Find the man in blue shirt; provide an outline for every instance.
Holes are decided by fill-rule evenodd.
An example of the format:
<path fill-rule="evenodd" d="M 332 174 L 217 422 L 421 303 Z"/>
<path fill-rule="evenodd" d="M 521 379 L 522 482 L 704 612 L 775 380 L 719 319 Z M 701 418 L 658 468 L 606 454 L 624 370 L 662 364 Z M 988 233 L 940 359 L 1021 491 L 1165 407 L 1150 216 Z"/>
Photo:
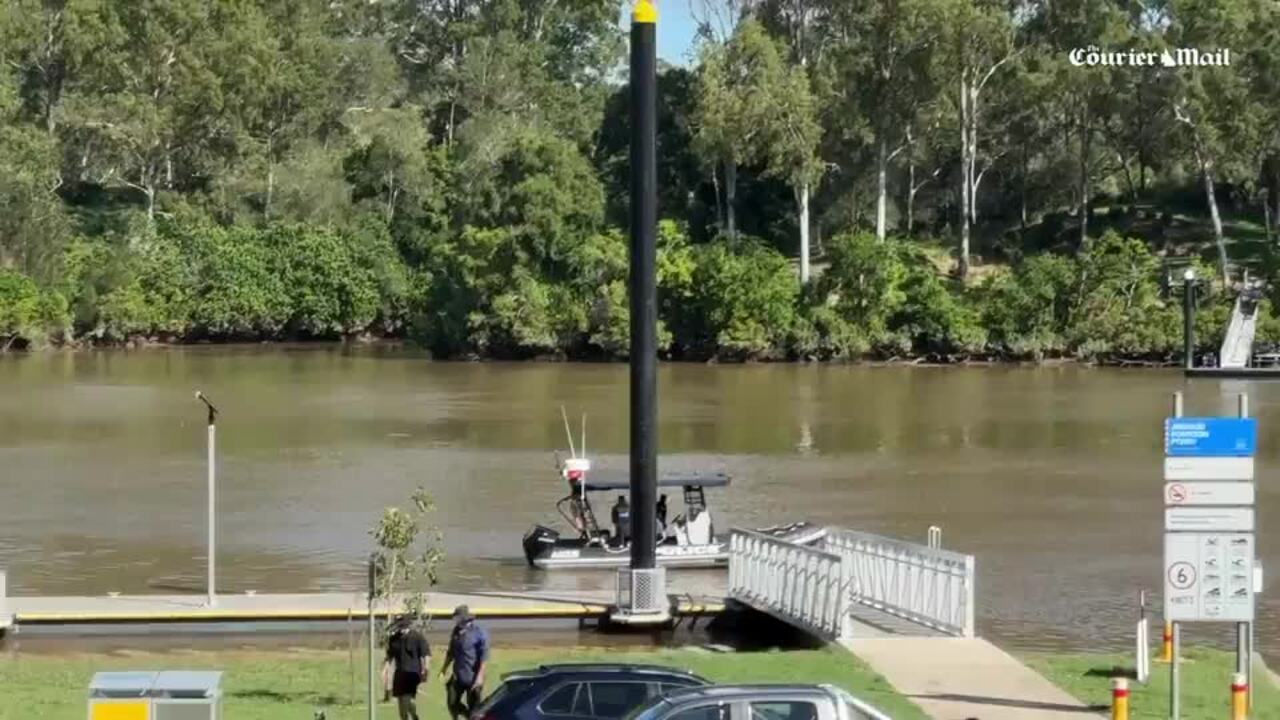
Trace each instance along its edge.
<path fill-rule="evenodd" d="M 466 605 L 459 605 L 454 612 L 455 626 L 451 636 L 449 648 L 440 672 L 442 677 L 452 664 L 454 672 L 446 684 L 447 705 L 451 718 L 468 720 L 481 701 L 488 657 L 489 641 L 486 631 L 477 624 Z"/>

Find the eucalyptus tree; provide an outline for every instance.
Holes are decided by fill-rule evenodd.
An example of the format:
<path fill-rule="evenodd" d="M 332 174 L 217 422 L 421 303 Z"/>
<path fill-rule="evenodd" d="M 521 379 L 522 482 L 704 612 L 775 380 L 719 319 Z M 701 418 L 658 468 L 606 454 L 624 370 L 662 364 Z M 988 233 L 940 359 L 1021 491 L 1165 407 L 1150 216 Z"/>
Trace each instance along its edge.
<path fill-rule="evenodd" d="M 1236 181 L 1256 175 L 1256 160 L 1265 110 L 1251 96 L 1247 73 L 1240 66 L 1164 67 L 1172 83 L 1172 105 L 1175 118 L 1183 127 L 1205 194 L 1224 283 L 1230 283 L 1230 266 L 1223 223 L 1217 198 L 1217 182 L 1221 180 Z M 1171 0 L 1168 4 L 1168 43 L 1171 48 L 1230 49 L 1243 38 L 1249 37 L 1258 17 L 1258 6 L 1252 3 L 1223 3 L 1212 0 Z"/>
<path fill-rule="evenodd" d="M 867 119 L 874 148 L 876 183 L 875 231 L 877 239 L 884 240 L 887 234 L 888 172 L 890 163 L 913 142 L 907 135 L 922 107 L 937 95 L 934 54 L 941 47 L 944 20 L 938 0 L 856 0 L 832 4 L 832 22 L 836 35 L 833 49 L 845 113 Z"/>
<path fill-rule="evenodd" d="M 960 136 L 961 214 L 957 275 L 964 279 L 969 271 L 971 234 L 977 207 L 977 191 L 983 173 L 989 166 L 989 159 L 979 141 L 979 132 L 983 127 L 982 101 L 984 93 L 995 74 L 1019 55 L 1014 16 L 1008 12 L 1007 3 L 990 0 L 942 0 L 943 51 L 935 54 L 935 68 L 952 88 L 947 94 L 956 111 Z"/>

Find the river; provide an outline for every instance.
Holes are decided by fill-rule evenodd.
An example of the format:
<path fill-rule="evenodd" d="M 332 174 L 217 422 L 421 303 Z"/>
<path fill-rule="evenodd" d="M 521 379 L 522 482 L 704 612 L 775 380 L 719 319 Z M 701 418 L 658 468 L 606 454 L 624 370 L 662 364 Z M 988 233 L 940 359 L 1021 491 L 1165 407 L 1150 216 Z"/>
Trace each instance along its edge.
<path fill-rule="evenodd" d="M 236 346 L 0 356 L 0 565 L 8 568 L 10 594 L 83 594 L 197 591 L 204 586 L 205 414 L 192 392 L 201 388 L 219 407 L 219 576 L 227 591 L 317 591 L 360 587 L 370 530 L 383 506 L 403 503 L 418 484 L 435 494 L 448 555 L 442 584 L 450 589 L 611 588 L 611 573 L 547 574 L 529 571 L 520 556 L 519 537 L 531 524 L 551 519 L 562 490 L 551 451 L 567 447 L 559 407 L 566 406 L 576 430 L 585 412 L 587 448 L 599 467 L 626 468 L 628 374 L 625 364 L 437 363 L 394 347 Z M 1177 371 L 1040 367 L 902 367 L 690 364 L 661 366 L 659 412 L 663 469 L 723 469 L 735 476 L 732 488 L 710 492 L 719 529 L 805 519 L 922 541 L 930 524 L 943 528 L 943 546 L 977 555 L 979 633 L 1013 649 L 1130 648 L 1139 589 L 1148 589 L 1158 610 L 1162 555 L 1161 428 L 1173 390 L 1188 388 L 1187 414 L 1234 414 L 1237 393 L 1248 392 L 1261 428 L 1258 474 L 1261 558 L 1280 573 L 1280 531 L 1266 532 L 1279 511 L 1280 384 L 1203 380 L 1186 383 Z M 1280 657 L 1280 598 L 1261 595 L 1258 644 L 1272 659 Z M 1227 627 L 1192 631 L 1189 639 L 1227 640 Z"/>

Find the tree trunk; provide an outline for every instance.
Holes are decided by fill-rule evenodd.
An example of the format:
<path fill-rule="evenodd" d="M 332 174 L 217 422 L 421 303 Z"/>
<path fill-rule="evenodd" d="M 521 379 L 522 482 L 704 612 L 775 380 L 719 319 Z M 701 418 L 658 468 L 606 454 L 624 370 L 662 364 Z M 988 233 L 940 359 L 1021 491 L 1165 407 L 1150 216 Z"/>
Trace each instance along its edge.
<path fill-rule="evenodd" d="M 1089 155 L 1091 147 L 1091 135 L 1086 120 L 1081 126 L 1079 191 L 1080 195 L 1080 223 L 1079 248 L 1084 249 L 1088 235 L 1089 203 L 1090 186 L 1089 179 Z"/>
<path fill-rule="evenodd" d="M 1262 204 L 1264 212 L 1264 216 L 1265 236 L 1268 244 L 1274 243 L 1273 220 L 1271 212 L 1270 197 L 1272 191 L 1269 187 L 1263 198 Z"/>
<path fill-rule="evenodd" d="M 1274 210 L 1272 214 L 1273 219 L 1273 223 L 1280 223 L 1280 173 L 1277 173 L 1276 181 L 1273 185 L 1272 189 L 1274 197 Z M 1278 228 L 1277 236 L 1277 240 L 1280 240 L 1280 228 Z"/>
<path fill-rule="evenodd" d="M 877 173 L 876 240 L 883 242 L 886 238 L 887 230 L 886 226 L 887 220 L 887 166 L 888 160 L 887 141 L 882 130 L 878 145 Z"/>
<path fill-rule="evenodd" d="M 961 232 L 959 249 L 957 274 L 961 280 L 967 277 L 969 266 L 970 228 L 970 213 L 972 206 L 970 198 L 971 167 L 969 129 L 969 91 L 967 74 L 962 72 L 960 84 L 960 92 L 961 168 L 961 216 Z"/>
<path fill-rule="evenodd" d="M 724 218 L 723 205 L 721 196 L 720 177 L 719 165 L 713 165 L 712 172 L 713 189 L 715 206 L 715 226 L 723 231 L 724 225 Z"/>
<path fill-rule="evenodd" d="M 455 120 L 457 104 L 456 100 L 451 100 L 450 105 L 449 114 L 447 124 L 447 139 L 446 146 L 452 148 L 455 130 Z"/>
<path fill-rule="evenodd" d="M 274 170 L 274 162 L 268 157 L 268 162 L 267 185 L 263 210 L 264 218 L 269 219 L 271 212 L 271 208 L 274 192 L 274 181 L 275 177 Z"/>
<path fill-rule="evenodd" d="M 736 181 L 737 169 L 736 162 L 729 161 L 725 164 L 726 202 L 727 233 L 730 238 L 736 238 L 736 210 L 735 206 L 736 194 Z"/>
<path fill-rule="evenodd" d="M 969 104 L 969 121 L 970 125 L 968 134 L 970 146 L 969 155 L 969 195 L 970 201 L 969 220 L 971 227 L 977 224 L 977 204 L 978 185 L 980 178 L 976 170 L 978 159 L 978 133 L 979 117 L 978 106 L 980 87 L 975 83 L 971 83 L 969 89 L 970 95 Z"/>
<path fill-rule="evenodd" d="M 810 278 L 810 200 L 809 186 L 807 182 L 801 186 L 798 194 L 799 206 L 800 254 L 800 279 L 802 286 L 808 285 Z"/>
<path fill-rule="evenodd" d="M 1264 207 L 1274 208 L 1270 213 L 1272 228 L 1274 237 L 1273 242 L 1280 242 L 1280 164 L 1273 159 L 1272 181 L 1268 189 L 1268 193 L 1263 201 Z"/>
<path fill-rule="evenodd" d="M 1205 154 L 1201 148 L 1197 147 L 1195 151 L 1197 161 L 1201 169 L 1206 197 L 1209 207 L 1219 258 L 1224 285 L 1230 285 L 1228 260 L 1222 223 L 1215 195 L 1215 189 L 1211 159 Z"/>
<path fill-rule="evenodd" d="M 908 190 L 906 202 L 906 223 L 905 230 L 908 237 L 912 236 L 914 221 L 914 198 L 916 193 L 915 174 L 915 165 L 913 157 L 908 163 Z"/>
<path fill-rule="evenodd" d="M 1019 191 L 1020 199 L 1020 230 L 1021 236 L 1025 239 L 1027 228 L 1027 188 L 1028 166 L 1029 164 L 1026 143 L 1021 144 L 1020 183 Z"/>

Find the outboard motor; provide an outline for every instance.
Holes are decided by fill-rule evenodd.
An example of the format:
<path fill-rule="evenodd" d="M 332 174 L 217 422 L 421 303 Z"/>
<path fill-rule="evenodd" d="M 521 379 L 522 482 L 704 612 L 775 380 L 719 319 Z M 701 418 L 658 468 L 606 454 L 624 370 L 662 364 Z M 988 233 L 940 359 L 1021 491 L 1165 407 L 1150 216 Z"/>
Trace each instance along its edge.
<path fill-rule="evenodd" d="M 536 567 L 534 563 L 535 559 L 549 553 L 561 535 L 556 530 L 542 525 L 537 525 L 524 535 L 522 543 L 528 564 L 532 567 Z"/>

